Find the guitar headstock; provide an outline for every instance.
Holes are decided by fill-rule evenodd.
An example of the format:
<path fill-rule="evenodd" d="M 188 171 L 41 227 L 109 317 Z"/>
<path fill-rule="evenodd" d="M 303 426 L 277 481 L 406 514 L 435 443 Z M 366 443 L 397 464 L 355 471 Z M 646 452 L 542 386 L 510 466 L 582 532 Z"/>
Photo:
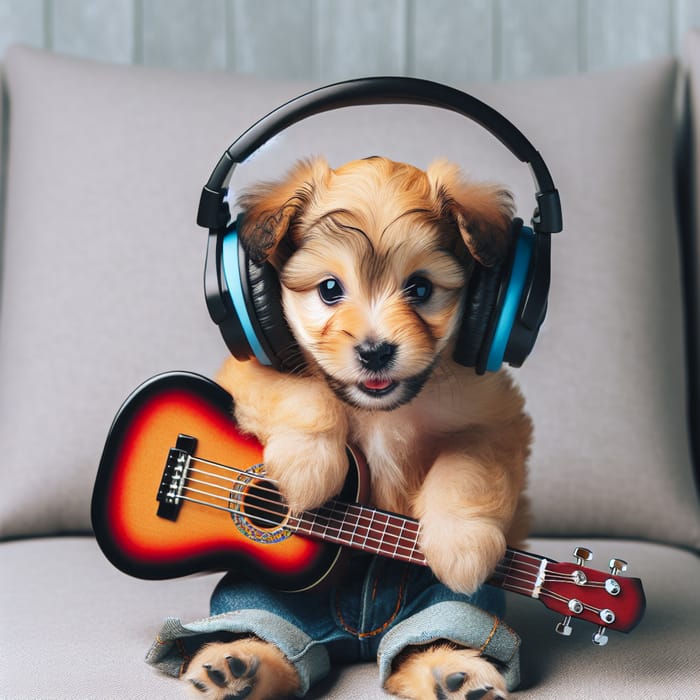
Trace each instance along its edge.
<path fill-rule="evenodd" d="M 599 626 L 592 639 L 593 643 L 602 646 L 609 641 L 606 634 L 607 628 L 622 632 L 628 632 L 635 627 L 642 618 L 646 605 L 644 593 L 640 579 L 618 575 L 627 570 L 627 563 L 620 559 L 611 559 L 609 564 L 610 572 L 606 573 L 590 568 L 585 565 L 593 556 L 590 550 L 578 546 L 574 551 L 575 563 L 547 561 L 539 592 L 539 599 L 550 609 L 565 616 L 556 627 L 556 631 L 565 636 L 571 635 L 572 629 L 570 623 L 573 618 L 583 619 Z"/>

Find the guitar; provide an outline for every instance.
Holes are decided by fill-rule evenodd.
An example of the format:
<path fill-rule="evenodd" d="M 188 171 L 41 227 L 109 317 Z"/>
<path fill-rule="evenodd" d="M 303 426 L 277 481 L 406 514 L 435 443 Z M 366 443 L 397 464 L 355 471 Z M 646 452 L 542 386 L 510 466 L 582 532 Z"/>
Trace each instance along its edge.
<path fill-rule="evenodd" d="M 420 525 L 415 519 L 361 505 L 367 498 L 367 466 L 360 452 L 347 447 L 348 475 L 342 493 L 321 508 L 295 515 L 288 510 L 274 482 L 265 476 L 260 442 L 240 432 L 233 421 L 233 399 L 221 386 L 196 374 L 172 372 L 150 378 L 127 398 L 111 425 L 98 471 L 91 506 L 93 528 L 102 551 L 117 568 L 132 576 L 147 579 L 173 578 L 203 571 L 240 569 L 245 575 L 290 592 L 308 590 L 328 580 L 347 551 L 355 549 L 426 566 L 419 544 Z M 627 632 L 634 628 L 644 613 L 645 599 L 640 580 L 619 575 L 627 566 L 620 560 L 611 560 L 611 574 L 585 567 L 591 555 L 588 549 L 576 548 L 576 563 L 563 563 L 516 549 L 509 549 L 487 583 L 535 599 L 564 616 L 556 631 L 569 636 L 573 617 L 599 625 L 593 641 L 600 645 L 607 642 L 606 628 Z"/>

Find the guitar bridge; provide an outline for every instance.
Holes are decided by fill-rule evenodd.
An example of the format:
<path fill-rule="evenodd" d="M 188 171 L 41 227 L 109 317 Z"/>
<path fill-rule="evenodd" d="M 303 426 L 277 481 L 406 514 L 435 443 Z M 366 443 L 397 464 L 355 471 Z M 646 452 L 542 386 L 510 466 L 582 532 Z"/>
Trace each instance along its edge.
<path fill-rule="evenodd" d="M 191 459 L 197 447 L 197 439 L 187 435 L 179 434 L 175 447 L 169 450 L 167 459 L 157 496 L 158 505 L 157 516 L 172 521 L 176 521 L 182 504 L 182 495 Z"/>

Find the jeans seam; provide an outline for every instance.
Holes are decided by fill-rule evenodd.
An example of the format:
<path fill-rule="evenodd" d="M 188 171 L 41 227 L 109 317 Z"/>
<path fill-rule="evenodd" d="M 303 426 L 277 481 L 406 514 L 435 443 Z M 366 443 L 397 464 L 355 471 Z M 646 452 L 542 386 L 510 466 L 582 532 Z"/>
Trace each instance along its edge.
<path fill-rule="evenodd" d="M 337 617 L 343 628 L 346 631 L 360 639 L 370 638 L 382 633 L 393 623 L 401 610 L 407 582 L 410 572 L 410 567 L 406 567 L 404 571 L 397 595 L 395 606 L 391 614 L 383 624 L 376 628 L 366 632 L 362 632 L 350 626 L 343 616 L 339 600 L 340 596 L 336 593 L 335 610 Z M 379 581 L 376 576 L 373 585 L 372 591 L 375 592 Z M 363 604 L 363 617 L 367 606 Z M 363 603 L 365 596 L 363 596 Z"/>

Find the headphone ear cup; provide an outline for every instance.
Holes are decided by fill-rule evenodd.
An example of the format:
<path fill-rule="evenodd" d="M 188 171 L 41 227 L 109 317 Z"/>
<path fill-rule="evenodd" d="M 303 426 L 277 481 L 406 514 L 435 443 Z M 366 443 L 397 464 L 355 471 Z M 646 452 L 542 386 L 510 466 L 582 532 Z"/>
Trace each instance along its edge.
<path fill-rule="evenodd" d="M 508 352 L 508 347 L 515 328 L 518 335 L 523 328 L 519 314 L 535 276 L 531 264 L 533 260 L 534 232 L 523 225 L 522 219 L 517 218 L 512 221 L 510 232 L 511 243 L 508 257 L 503 264 L 488 268 L 478 265 L 472 274 L 463 320 L 454 354 L 455 361 L 466 366 L 473 366 L 478 374 L 498 370 L 505 360 L 518 367 L 532 348 L 539 326 L 544 316 L 542 312 L 534 334 L 525 334 L 530 336 L 518 351 Z M 546 290 L 544 302 L 546 307 Z"/>
<path fill-rule="evenodd" d="M 482 350 L 491 325 L 494 309 L 496 308 L 502 279 L 502 265 L 488 268 L 476 263 L 470 279 L 462 322 L 453 356 L 456 362 L 466 367 L 477 367 Z"/>
<path fill-rule="evenodd" d="M 205 289 L 210 315 L 217 324 L 230 351 L 241 362 L 255 357 L 261 364 L 285 371 L 292 371 L 300 367 L 299 351 L 282 311 L 280 285 L 277 273 L 270 263 L 256 264 L 251 260 L 243 246 L 237 233 L 240 222 L 240 216 L 235 225 L 224 232 L 210 234 L 210 242 L 205 270 Z"/>
<path fill-rule="evenodd" d="M 260 338 L 274 367 L 283 371 L 291 371 L 300 367 L 301 359 L 297 343 L 292 334 L 282 310 L 281 290 L 278 274 L 270 263 L 254 263 L 242 249 L 239 254 L 245 255 L 250 304 L 252 308 L 252 313 L 259 329 Z"/>

